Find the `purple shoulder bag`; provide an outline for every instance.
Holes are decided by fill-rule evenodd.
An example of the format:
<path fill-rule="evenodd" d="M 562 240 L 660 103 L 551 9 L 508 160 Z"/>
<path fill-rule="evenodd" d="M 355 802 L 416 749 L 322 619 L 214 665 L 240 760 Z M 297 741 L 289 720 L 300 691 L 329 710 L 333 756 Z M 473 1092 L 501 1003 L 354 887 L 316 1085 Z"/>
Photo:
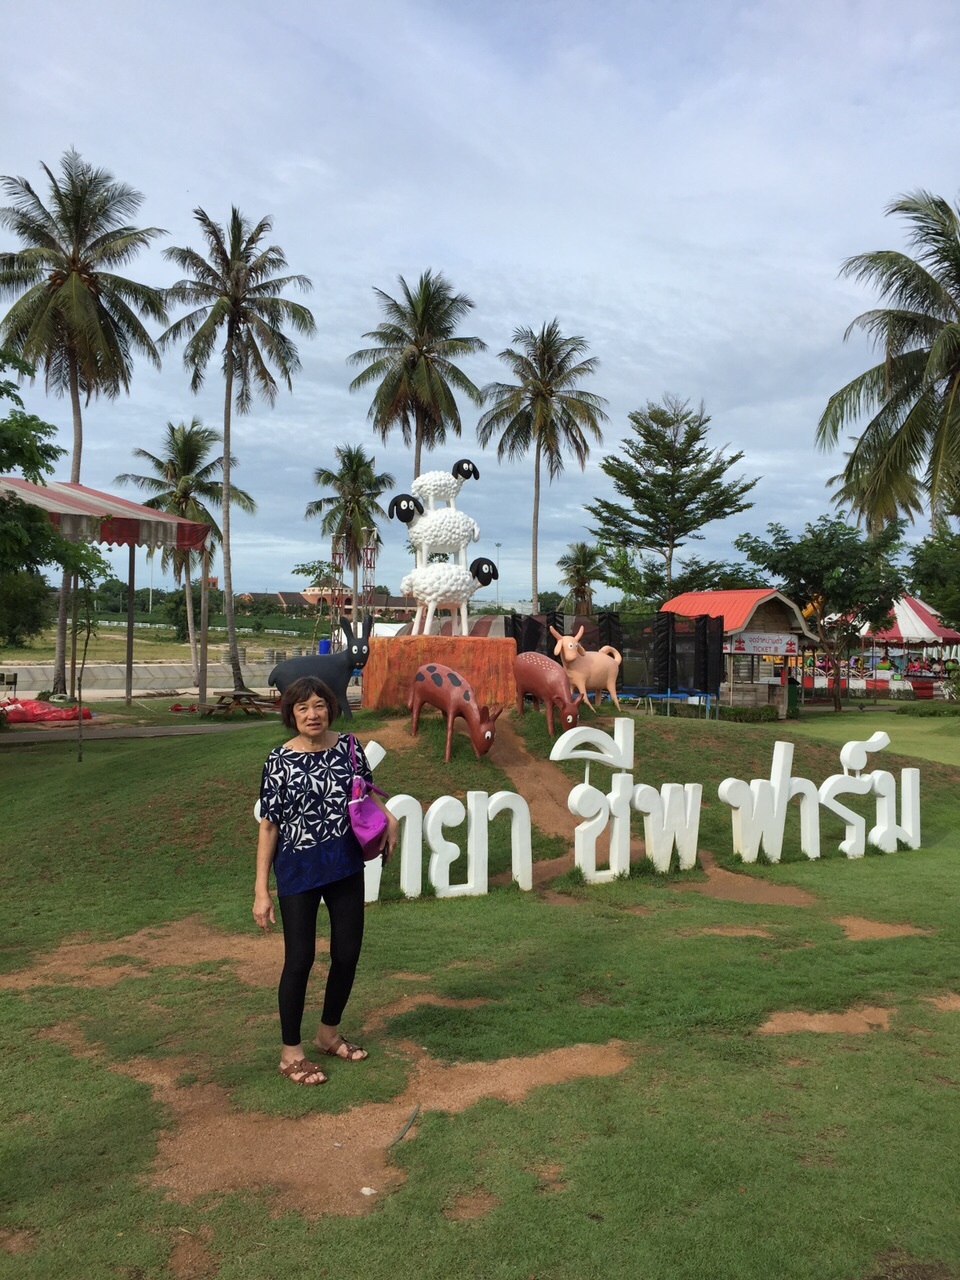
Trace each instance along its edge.
<path fill-rule="evenodd" d="M 371 791 L 385 798 L 387 794 L 357 773 L 357 763 L 354 734 L 349 734 L 349 742 L 351 762 L 354 772 L 348 809 L 350 824 L 363 853 L 364 860 L 371 860 L 381 854 L 380 843 L 387 824 L 387 816 L 371 797 Z"/>

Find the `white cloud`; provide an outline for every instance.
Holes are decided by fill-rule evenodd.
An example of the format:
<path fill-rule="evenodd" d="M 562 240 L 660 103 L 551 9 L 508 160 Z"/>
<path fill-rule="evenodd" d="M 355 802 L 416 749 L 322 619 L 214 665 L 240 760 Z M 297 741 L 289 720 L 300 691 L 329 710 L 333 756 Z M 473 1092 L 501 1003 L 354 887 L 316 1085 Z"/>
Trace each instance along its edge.
<path fill-rule="evenodd" d="M 882 210 L 902 190 L 925 186 L 953 199 L 958 118 L 954 61 L 960 14 L 948 0 L 858 0 L 677 2 L 631 0 L 591 6 L 584 0 L 486 0 L 456 7 L 433 0 L 370 0 L 320 7 L 300 1 L 269 12 L 247 0 L 152 9 L 96 0 L 82 25 L 64 0 L 44 0 L 5 16 L 5 37 L 16 52 L 0 90 L 0 112 L 7 124 L 0 170 L 42 183 L 39 161 L 54 165 L 69 144 L 145 192 L 141 221 L 169 229 L 165 244 L 196 244 L 194 206 L 223 221 L 234 202 L 252 217 L 270 213 L 293 270 L 311 276 L 318 337 L 301 345 L 303 371 L 272 411 L 262 406 L 233 425 L 238 482 L 256 496 L 260 515 L 236 518 L 236 588 L 291 587 L 291 565 L 320 554 L 318 527 L 302 514 L 318 493 L 311 476 L 343 441 L 361 442 L 408 488 L 412 463 L 396 437 L 381 445 L 367 423 L 368 396 L 350 394 L 346 357 L 379 320 L 373 285 L 392 293 L 398 276 L 438 268 L 477 302 L 465 331 L 484 336 L 491 351 L 464 364 L 480 384 L 504 376 L 496 357 L 517 324 L 537 326 L 556 315 L 566 331 L 584 335 L 602 364 L 593 388 L 610 400 L 609 449 L 626 434 L 627 412 L 668 391 L 707 404 L 717 443 L 744 450 L 743 473 L 763 475 L 752 511 L 708 530 L 702 554 L 728 554 L 730 538 L 775 519 L 798 525 L 827 509 L 825 483 L 842 459 L 815 451 L 813 429 L 828 395 L 872 359 L 861 338 L 842 345 L 843 329 L 873 299 L 836 275 L 846 254 L 902 242 L 900 229 Z M 202 395 L 191 397 L 178 353 L 170 353 L 160 374 L 140 365 L 128 400 L 92 403 L 85 415 L 84 482 L 108 489 L 116 473 L 133 469 L 132 447 L 156 448 L 164 422 L 198 415 L 214 427 L 223 415 L 218 368 L 211 367 Z M 470 499 L 487 551 L 499 540 L 502 598 L 528 596 L 532 461 L 499 467 L 472 439 L 477 410 L 462 404 L 466 433 L 431 460 L 437 466 L 472 455 L 483 475 Z M 607 492 L 596 453 L 583 477 L 573 464 L 544 495 L 540 548 L 540 585 L 552 585 L 556 556 L 587 530 L 582 505 Z M 402 531 L 388 525 L 378 578 L 396 587 L 406 563 Z M 39 385 L 27 394 L 32 409 L 70 431 L 66 404 L 45 398 Z M 157 248 L 130 269 L 155 283 L 173 278 Z M 66 28 L 70 41 L 36 38 Z"/>

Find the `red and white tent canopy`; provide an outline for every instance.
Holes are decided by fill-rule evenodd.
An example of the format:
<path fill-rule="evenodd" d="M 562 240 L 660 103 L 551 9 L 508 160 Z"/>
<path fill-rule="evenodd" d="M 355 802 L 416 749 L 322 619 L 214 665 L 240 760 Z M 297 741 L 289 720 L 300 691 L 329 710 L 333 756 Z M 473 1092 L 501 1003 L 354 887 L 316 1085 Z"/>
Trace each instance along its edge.
<path fill-rule="evenodd" d="M 136 546 L 184 551 L 210 551 L 210 526 L 165 513 L 76 483 L 59 482 L 37 485 L 20 478 L 0 476 L 0 499 L 8 495 L 45 511 L 51 522 L 70 540 L 129 547 L 129 561 L 125 697 L 128 706 L 132 698 L 134 562 Z M 204 701 L 206 686 L 206 630 L 201 621 L 200 702 Z M 202 619 L 206 619 L 206 554 L 204 558 Z"/>
<path fill-rule="evenodd" d="M 140 546 L 178 550 L 202 550 L 210 530 L 208 526 L 149 508 L 125 499 L 91 489 L 81 484 L 59 482 L 37 485 L 16 477 L 0 477 L 0 493 L 7 493 L 44 510 L 62 534 L 72 540 L 81 540 L 112 545 Z"/>
<path fill-rule="evenodd" d="M 944 625 L 937 611 L 917 598 L 904 595 L 895 603 L 893 611 L 893 624 L 879 631 L 871 631 L 868 624 L 861 629 L 861 634 L 876 643 L 904 645 L 951 645 L 960 643 L 960 633 Z"/>

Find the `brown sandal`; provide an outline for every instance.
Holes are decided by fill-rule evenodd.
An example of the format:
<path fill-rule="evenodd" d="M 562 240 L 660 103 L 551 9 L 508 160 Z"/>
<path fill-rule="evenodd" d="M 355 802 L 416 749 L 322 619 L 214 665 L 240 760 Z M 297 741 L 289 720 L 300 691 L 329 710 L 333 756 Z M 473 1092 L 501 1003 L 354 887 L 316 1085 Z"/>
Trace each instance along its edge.
<path fill-rule="evenodd" d="M 336 1057 L 341 1060 L 349 1062 L 359 1062 L 364 1060 L 369 1056 L 367 1051 L 361 1047 L 348 1041 L 341 1036 L 338 1043 L 333 1048 L 325 1048 L 315 1041 L 316 1047 L 323 1055 Z"/>
<path fill-rule="evenodd" d="M 328 1082 L 328 1078 L 320 1067 L 306 1059 L 304 1058 L 279 1067 L 280 1073 L 295 1084 L 314 1087 Z M 318 1080 L 311 1081 L 310 1076 L 320 1076 Z"/>

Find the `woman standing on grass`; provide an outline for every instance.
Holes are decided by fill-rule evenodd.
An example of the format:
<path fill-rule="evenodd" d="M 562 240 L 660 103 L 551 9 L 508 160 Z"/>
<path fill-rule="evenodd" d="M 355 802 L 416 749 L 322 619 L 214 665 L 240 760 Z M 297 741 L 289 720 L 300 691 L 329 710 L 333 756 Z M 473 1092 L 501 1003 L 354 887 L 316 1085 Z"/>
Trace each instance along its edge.
<path fill-rule="evenodd" d="M 323 1070 L 306 1057 L 300 1037 L 307 985 L 316 953 L 316 926 L 320 902 L 325 901 L 330 919 L 330 964 L 319 1030 L 314 1043 L 318 1053 L 357 1063 L 368 1056 L 365 1050 L 340 1036 L 338 1026 L 351 992 L 362 943 L 364 919 L 364 859 L 350 825 L 347 807 L 355 771 L 372 781 L 369 763 L 354 739 L 356 770 L 351 757 L 351 737 L 330 729 L 338 713 L 337 697 L 323 681 L 307 676 L 289 685 L 280 699 L 281 721 L 297 735 L 270 753 L 263 769 L 253 917 L 265 932 L 276 919 L 268 879 L 273 866 L 284 935 L 284 962 L 278 993 L 282 1040 L 280 1072 L 295 1084 L 312 1086 L 327 1082 Z M 394 851 L 399 827 L 390 813 L 381 848 L 384 863 Z"/>

